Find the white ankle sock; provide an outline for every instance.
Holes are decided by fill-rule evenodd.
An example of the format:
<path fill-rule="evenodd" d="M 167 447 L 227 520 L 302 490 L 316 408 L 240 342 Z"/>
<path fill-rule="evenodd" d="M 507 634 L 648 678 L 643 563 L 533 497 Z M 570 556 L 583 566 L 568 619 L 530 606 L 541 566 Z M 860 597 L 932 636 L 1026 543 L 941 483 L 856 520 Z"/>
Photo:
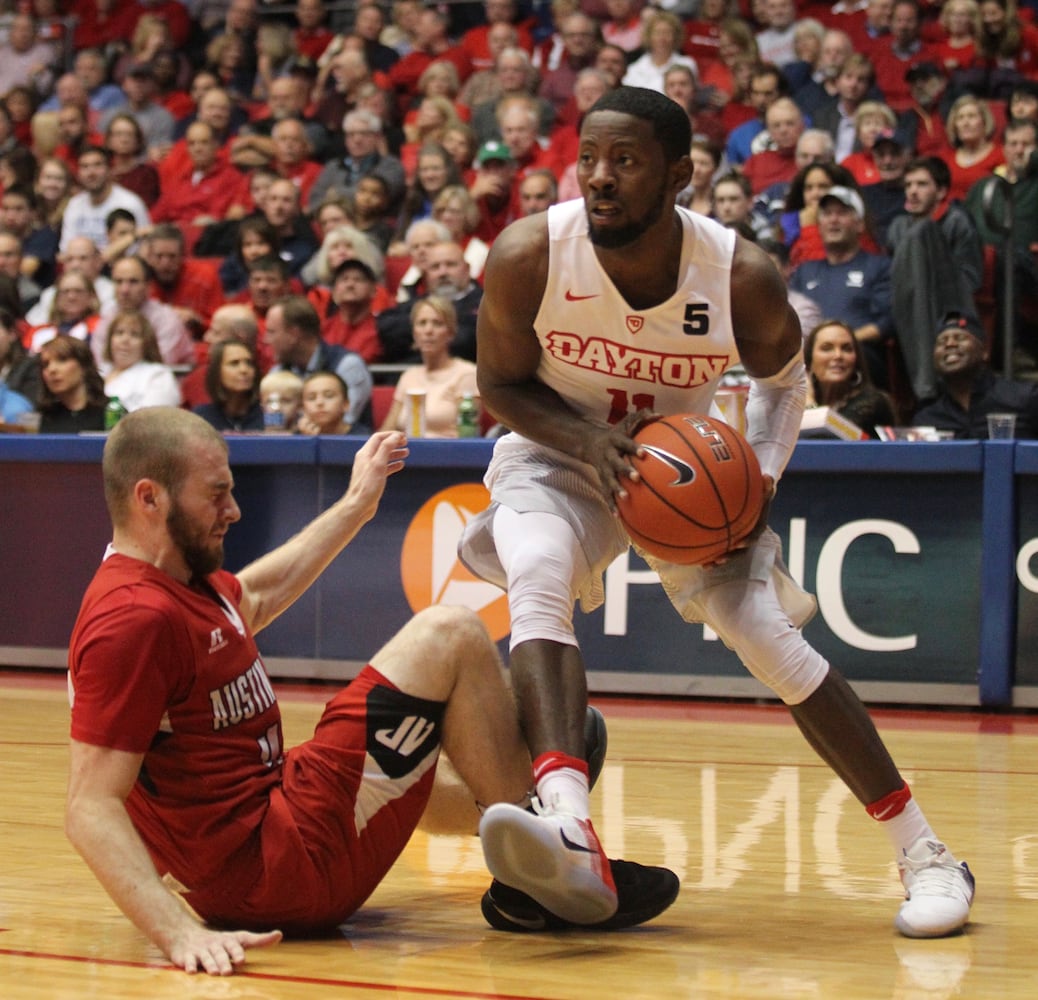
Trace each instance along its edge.
<path fill-rule="evenodd" d="M 542 805 L 555 811 L 576 816 L 586 820 L 590 815 L 588 778 L 575 768 L 562 767 L 549 770 L 537 783 L 537 795 Z"/>
<path fill-rule="evenodd" d="M 914 799 L 910 799 L 900 813 L 891 819 L 882 821 L 880 825 L 888 837 L 899 859 L 919 839 L 924 837 L 930 839 L 937 840 L 936 836 Z"/>

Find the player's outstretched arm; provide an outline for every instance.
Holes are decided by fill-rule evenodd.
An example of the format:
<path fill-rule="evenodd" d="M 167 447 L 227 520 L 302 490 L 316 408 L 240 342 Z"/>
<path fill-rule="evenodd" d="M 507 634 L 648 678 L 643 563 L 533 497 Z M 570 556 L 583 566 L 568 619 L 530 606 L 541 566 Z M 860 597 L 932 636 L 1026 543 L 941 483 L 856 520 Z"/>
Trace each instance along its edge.
<path fill-rule="evenodd" d="M 73 739 L 70 746 L 70 772 L 65 821 L 66 834 L 120 910 L 177 966 L 188 972 L 204 971 L 210 974 L 228 975 L 245 960 L 246 949 L 277 943 L 282 938 L 279 931 L 261 933 L 213 931 L 200 923 L 163 883 L 130 819 L 124 804 L 139 772 L 142 755 L 87 744 Z"/>
<path fill-rule="evenodd" d="M 373 434 L 356 455 L 348 489 L 342 498 L 285 543 L 241 570 L 237 575 L 242 587 L 241 609 L 243 617 L 255 633 L 266 626 L 298 599 L 377 511 L 388 477 L 402 468 L 407 455 L 406 437 L 398 431 L 380 431 Z"/>

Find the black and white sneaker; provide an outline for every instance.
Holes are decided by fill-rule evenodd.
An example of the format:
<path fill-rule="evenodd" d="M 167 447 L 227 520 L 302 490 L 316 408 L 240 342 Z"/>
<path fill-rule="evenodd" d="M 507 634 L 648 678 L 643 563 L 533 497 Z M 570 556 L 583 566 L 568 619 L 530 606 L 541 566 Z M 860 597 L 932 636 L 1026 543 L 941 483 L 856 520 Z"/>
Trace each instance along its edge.
<path fill-rule="evenodd" d="M 495 879 L 481 901 L 481 910 L 489 925 L 498 930 L 522 933 L 568 930 L 611 931 L 629 928 L 653 919 L 669 907 L 677 897 L 680 886 L 679 878 L 670 869 L 642 865 L 624 860 L 610 860 L 610 866 L 617 893 L 617 910 L 610 918 L 593 924 L 577 924 L 559 917 L 538 903 L 530 896 Z"/>

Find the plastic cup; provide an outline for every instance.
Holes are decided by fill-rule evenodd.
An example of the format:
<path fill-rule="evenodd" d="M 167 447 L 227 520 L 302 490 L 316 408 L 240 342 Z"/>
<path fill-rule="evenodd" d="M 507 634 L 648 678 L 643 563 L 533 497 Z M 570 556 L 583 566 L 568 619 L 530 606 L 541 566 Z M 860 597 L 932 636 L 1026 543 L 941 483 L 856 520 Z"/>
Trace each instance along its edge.
<path fill-rule="evenodd" d="M 1015 438 L 1016 415 L 1012 413 L 992 413 L 987 415 L 988 433 L 989 439 L 996 440 L 1005 440 Z"/>
<path fill-rule="evenodd" d="M 426 394 L 425 390 L 409 390 L 407 394 L 408 411 L 407 416 L 407 435 L 411 438 L 423 438 L 426 434 L 426 415 L 425 410 Z"/>
<path fill-rule="evenodd" d="M 41 413 L 34 411 L 28 411 L 19 415 L 17 419 L 18 426 L 24 429 L 25 433 L 38 433 L 41 425 Z"/>

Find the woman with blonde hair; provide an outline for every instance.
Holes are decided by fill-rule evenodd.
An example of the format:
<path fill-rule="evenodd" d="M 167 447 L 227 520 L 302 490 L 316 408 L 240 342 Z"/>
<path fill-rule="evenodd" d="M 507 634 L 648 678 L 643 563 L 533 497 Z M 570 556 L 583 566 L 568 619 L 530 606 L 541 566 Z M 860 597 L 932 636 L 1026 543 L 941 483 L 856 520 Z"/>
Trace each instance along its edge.
<path fill-rule="evenodd" d="M 851 172 L 860 187 L 878 182 L 882 179 L 874 159 L 873 148 L 877 139 L 884 133 L 892 133 L 897 126 L 898 120 L 894 111 L 887 105 L 878 101 L 863 101 L 856 110 L 853 116 L 855 131 L 855 151 L 842 159 L 839 164 Z"/>
<path fill-rule="evenodd" d="M 458 100 L 461 89 L 460 79 L 456 68 L 453 63 L 444 60 L 431 63 L 422 73 L 417 82 L 414 100 L 411 107 L 405 114 L 403 123 L 406 133 L 409 126 L 415 121 L 419 107 L 426 98 L 434 97 L 443 98 L 450 102 L 457 118 L 467 122 L 471 113 L 469 108 L 462 104 Z"/>
<path fill-rule="evenodd" d="M 681 21 L 674 15 L 666 11 L 655 11 L 645 17 L 643 35 L 644 54 L 629 65 L 622 81 L 624 85 L 642 87 L 664 93 L 664 75 L 667 69 L 676 64 L 686 65 L 699 79 L 698 67 L 694 59 L 681 53 L 681 48 L 684 41 L 684 29 Z"/>
<path fill-rule="evenodd" d="M 481 218 L 478 206 L 466 187 L 462 185 L 449 185 L 442 190 L 433 202 L 432 218 L 444 224 L 450 230 L 452 238 L 463 250 L 464 258 L 469 265 L 470 275 L 473 279 L 479 281 L 482 275 L 490 248 L 484 241 L 474 235 Z"/>
<path fill-rule="evenodd" d="M 395 389 L 391 407 L 380 429 L 410 431 L 409 394 L 421 394 L 424 411 L 424 436 L 438 438 L 457 438 L 458 405 L 465 395 L 478 396 L 475 363 L 451 355 L 450 345 L 457 332 L 457 317 L 452 303 L 435 295 L 417 301 L 411 310 L 411 323 L 415 344 L 421 356 L 421 364 L 407 368 L 402 374 Z"/>
<path fill-rule="evenodd" d="M 266 101 L 269 95 L 270 84 L 278 77 L 285 75 L 297 51 L 291 28 L 285 23 L 278 21 L 265 21 L 259 24 L 256 37 L 257 71 L 251 94 L 252 99 L 259 102 Z"/>
<path fill-rule="evenodd" d="M 753 31 L 745 21 L 737 17 L 729 17 L 722 21 L 719 28 L 717 58 L 706 65 L 698 82 L 710 105 L 720 111 L 722 125 L 729 132 L 740 124 L 755 117 L 758 113 L 749 103 L 750 78 L 754 69 L 759 65 L 759 52 Z"/>
<path fill-rule="evenodd" d="M 939 23 L 943 31 L 943 37 L 936 45 L 939 55 L 940 64 L 946 74 L 950 75 L 957 71 L 969 69 L 973 65 L 976 55 L 977 40 L 981 30 L 980 8 L 976 0 L 946 0 L 940 12 Z"/>
<path fill-rule="evenodd" d="M 417 173 L 419 157 L 429 144 L 440 145 L 448 129 L 460 123 L 460 119 L 453 103 L 449 98 L 442 96 L 432 96 L 423 98 L 412 121 L 404 124 L 405 141 L 400 150 L 400 160 L 404 167 L 408 182 L 413 182 Z"/>
<path fill-rule="evenodd" d="M 987 101 L 971 94 L 964 94 L 953 103 L 946 118 L 946 134 L 953 148 L 942 156 L 949 168 L 951 175 L 950 198 L 964 201 L 974 183 L 992 174 L 995 168 L 1004 164 L 1004 155 L 1001 145 L 994 140 L 995 122 Z"/>

